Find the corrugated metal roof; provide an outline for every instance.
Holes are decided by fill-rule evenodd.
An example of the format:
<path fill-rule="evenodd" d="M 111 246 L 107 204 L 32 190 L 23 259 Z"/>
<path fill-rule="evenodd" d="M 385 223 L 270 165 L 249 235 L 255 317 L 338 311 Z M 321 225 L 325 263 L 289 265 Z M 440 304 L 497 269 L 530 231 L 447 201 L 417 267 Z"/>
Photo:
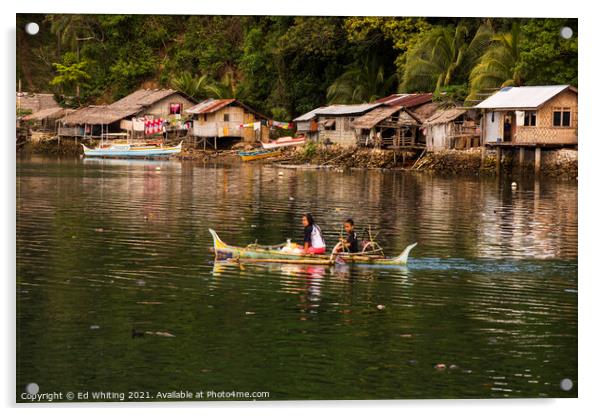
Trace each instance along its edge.
<path fill-rule="evenodd" d="M 317 116 L 316 112 L 327 107 L 320 107 L 301 115 L 294 119 L 293 118 L 293 122 L 300 122 L 309 121 L 313 119 Z"/>
<path fill-rule="evenodd" d="M 236 99 L 210 99 L 205 100 L 194 106 L 184 111 L 190 114 L 207 114 L 212 113 L 218 110 L 227 106 L 236 101 Z"/>
<path fill-rule="evenodd" d="M 323 107 L 313 110 L 317 116 L 342 116 L 347 115 L 362 114 L 379 106 L 383 104 L 380 103 L 366 103 L 362 104 L 342 105 L 332 105 L 327 107 Z"/>
<path fill-rule="evenodd" d="M 554 85 L 552 86 L 536 86 L 508 87 L 504 88 L 475 106 L 475 108 L 488 109 L 507 109 L 520 108 L 524 109 L 537 108 L 558 94 L 569 88 L 573 89 L 576 93 L 577 90 L 568 85 Z"/>
<path fill-rule="evenodd" d="M 393 94 L 386 97 L 380 99 L 375 102 L 380 103 L 387 105 L 394 106 L 412 107 L 420 105 L 432 101 L 433 93 L 428 93 L 408 94 L 401 93 L 397 94 Z"/>

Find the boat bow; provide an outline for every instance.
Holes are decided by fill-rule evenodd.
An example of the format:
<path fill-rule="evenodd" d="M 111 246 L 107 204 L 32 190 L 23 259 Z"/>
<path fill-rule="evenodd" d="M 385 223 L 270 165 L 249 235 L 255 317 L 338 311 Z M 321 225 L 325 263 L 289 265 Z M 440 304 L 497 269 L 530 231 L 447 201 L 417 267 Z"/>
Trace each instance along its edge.
<path fill-rule="evenodd" d="M 391 261 L 398 264 L 403 265 L 407 264 L 408 258 L 411 251 L 417 244 L 418 243 L 415 243 L 408 245 L 399 256 L 393 258 Z"/>

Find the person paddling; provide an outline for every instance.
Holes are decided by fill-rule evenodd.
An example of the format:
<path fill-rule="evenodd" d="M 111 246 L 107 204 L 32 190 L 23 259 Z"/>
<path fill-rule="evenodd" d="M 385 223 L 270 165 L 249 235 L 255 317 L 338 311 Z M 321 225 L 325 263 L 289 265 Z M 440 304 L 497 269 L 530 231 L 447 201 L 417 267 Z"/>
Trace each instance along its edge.
<path fill-rule="evenodd" d="M 320 227 L 314 222 L 313 216 L 309 213 L 302 216 L 302 223 L 304 227 L 304 252 L 308 254 L 324 254 L 326 251 L 326 247 L 324 239 L 322 235 Z"/>
<path fill-rule="evenodd" d="M 356 233 L 354 230 L 354 220 L 350 218 L 345 221 L 344 225 L 344 229 L 347 234 L 348 235 L 344 238 L 341 236 L 339 245 L 337 245 L 336 252 L 346 252 L 355 253 L 359 252 L 359 241 Z"/>

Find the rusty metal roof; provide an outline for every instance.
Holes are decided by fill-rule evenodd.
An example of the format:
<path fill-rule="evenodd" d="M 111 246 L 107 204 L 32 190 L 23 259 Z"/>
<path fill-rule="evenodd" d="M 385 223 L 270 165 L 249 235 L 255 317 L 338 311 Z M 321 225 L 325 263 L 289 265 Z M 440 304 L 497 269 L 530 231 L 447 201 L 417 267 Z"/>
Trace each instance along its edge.
<path fill-rule="evenodd" d="M 214 99 L 210 98 L 205 100 L 194 106 L 184 111 L 190 114 L 207 114 L 212 113 L 221 109 L 235 102 L 237 99 Z"/>
<path fill-rule="evenodd" d="M 242 102 L 238 100 L 233 98 L 225 99 L 217 99 L 209 98 L 194 106 L 184 111 L 190 114 L 208 114 L 213 113 L 223 108 L 233 104 L 239 106 L 243 108 L 249 112 L 256 115 L 258 118 L 267 120 L 268 117 L 260 113 Z"/>
<path fill-rule="evenodd" d="M 383 98 L 376 100 L 376 102 L 391 106 L 401 106 L 409 108 L 423 104 L 432 101 L 433 94 L 429 93 L 411 94 L 400 93 L 398 94 L 393 94 Z"/>

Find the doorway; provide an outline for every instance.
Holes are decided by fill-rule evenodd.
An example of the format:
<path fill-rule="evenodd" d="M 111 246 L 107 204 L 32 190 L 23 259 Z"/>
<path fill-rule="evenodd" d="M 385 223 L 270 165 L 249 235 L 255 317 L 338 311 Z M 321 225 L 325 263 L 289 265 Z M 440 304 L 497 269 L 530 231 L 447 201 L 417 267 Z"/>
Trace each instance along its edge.
<path fill-rule="evenodd" d="M 503 142 L 512 142 L 516 132 L 516 117 L 515 112 L 507 112 L 504 117 L 503 138 Z"/>

